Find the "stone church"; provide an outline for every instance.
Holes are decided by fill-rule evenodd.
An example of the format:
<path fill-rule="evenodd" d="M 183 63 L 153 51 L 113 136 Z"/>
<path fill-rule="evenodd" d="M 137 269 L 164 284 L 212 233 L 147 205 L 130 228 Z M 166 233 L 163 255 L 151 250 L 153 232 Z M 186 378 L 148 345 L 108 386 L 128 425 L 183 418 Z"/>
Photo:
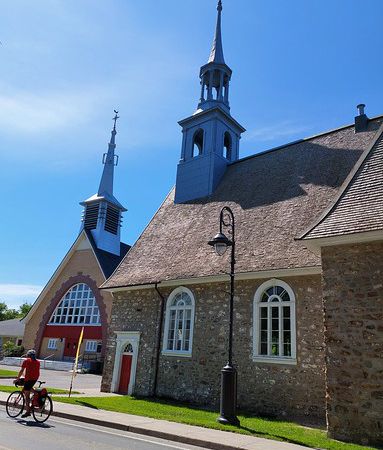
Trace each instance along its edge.
<path fill-rule="evenodd" d="M 121 214 L 126 210 L 113 195 L 114 168 L 119 158 L 115 154 L 116 121 L 118 118 L 116 114 L 107 153 L 103 155 L 103 172 L 97 193 L 83 202 L 84 212 L 80 233 L 44 288 L 25 319 L 24 348 L 36 348 L 39 359 L 47 358 L 55 361 L 56 367 L 60 367 L 57 361 L 72 362 L 76 354 L 81 329 L 84 327 L 84 339 L 80 350 L 82 360 L 96 362 L 102 365 L 106 348 L 107 328 L 110 317 L 113 298 L 109 292 L 99 290 L 99 286 L 111 275 L 130 247 L 120 241 Z"/>
<path fill-rule="evenodd" d="M 232 72 L 224 58 L 221 35 L 222 4 L 220 0 L 215 36 L 209 60 L 200 70 L 201 93 L 196 112 L 180 122 L 183 137 L 175 187 L 168 195 L 137 241 L 101 289 L 114 295 L 102 386 L 102 390 L 146 396 L 154 395 L 217 406 L 220 394 L 220 370 L 226 362 L 229 322 L 229 289 L 230 251 L 218 257 L 207 244 L 218 231 L 220 210 L 225 206 L 232 208 L 236 223 L 236 248 L 233 357 L 238 373 L 238 407 L 256 414 L 292 418 L 308 416 L 327 423 L 329 435 L 336 438 L 371 444 L 383 444 L 383 277 L 383 116 L 369 119 L 360 104 L 355 123 L 241 159 L 239 155 L 240 136 L 245 130 L 231 114 L 229 89 Z"/>

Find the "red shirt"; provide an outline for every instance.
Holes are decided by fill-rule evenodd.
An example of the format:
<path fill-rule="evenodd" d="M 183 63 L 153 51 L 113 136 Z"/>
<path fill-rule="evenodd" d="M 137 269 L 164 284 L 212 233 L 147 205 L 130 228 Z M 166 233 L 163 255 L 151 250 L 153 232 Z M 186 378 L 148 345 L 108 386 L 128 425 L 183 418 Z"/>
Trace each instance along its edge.
<path fill-rule="evenodd" d="M 25 370 L 25 381 L 36 380 L 38 380 L 40 373 L 40 362 L 37 360 L 33 360 L 30 358 L 28 358 L 23 361 L 22 368 L 26 369 Z"/>

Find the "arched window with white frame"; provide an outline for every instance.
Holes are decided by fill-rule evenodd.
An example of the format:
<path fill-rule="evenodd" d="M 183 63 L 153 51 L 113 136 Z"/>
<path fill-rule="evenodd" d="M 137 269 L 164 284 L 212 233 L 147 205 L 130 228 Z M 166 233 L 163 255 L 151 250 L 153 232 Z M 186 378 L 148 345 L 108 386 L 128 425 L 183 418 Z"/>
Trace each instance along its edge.
<path fill-rule="evenodd" d="M 192 352 L 192 346 L 194 322 L 195 303 L 193 293 L 188 289 L 183 287 L 179 287 L 172 292 L 167 300 L 165 322 L 163 348 L 163 353 L 185 356 L 190 356 Z"/>
<path fill-rule="evenodd" d="M 254 361 L 267 362 L 285 363 L 296 364 L 296 338 L 295 315 L 295 296 L 293 291 L 289 285 L 283 281 L 275 279 L 271 279 L 262 284 L 255 293 L 253 309 L 253 334 L 254 338 L 253 347 L 253 357 Z"/>
<path fill-rule="evenodd" d="M 101 325 L 101 320 L 100 313 L 94 294 L 89 286 L 84 283 L 78 283 L 71 287 L 65 294 L 53 313 L 48 323 L 50 325 Z"/>

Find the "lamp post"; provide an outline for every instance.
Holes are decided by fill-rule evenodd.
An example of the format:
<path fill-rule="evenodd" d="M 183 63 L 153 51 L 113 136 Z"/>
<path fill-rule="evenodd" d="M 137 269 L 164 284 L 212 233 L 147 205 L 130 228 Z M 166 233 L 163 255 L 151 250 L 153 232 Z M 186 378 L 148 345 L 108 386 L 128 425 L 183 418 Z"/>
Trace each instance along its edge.
<path fill-rule="evenodd" d="M 240 423 L 236 415 L 237 391 L 237 373 L 232 363 L 233 324 L 234 279 L 235 267 L 235 221 L 233 212 L 229 207 L 225 206 L 220 213 L 219 232 L 208 244 L 214 247 L 215 252 L 218 256 L 222 256 L 226 251 L 228 247 L 231 247 L 230 292 L 229 315 L 229 334 L 228 357 L 228 361 L 225 367 L 221 371 L 221 386 L 220 409 L 220 417 L 216 420 L 223 424 L 228 424 L 238 426 Z M 231 241 L 223 232 L 223 228 L 227 228 L 231 236 Z"/>

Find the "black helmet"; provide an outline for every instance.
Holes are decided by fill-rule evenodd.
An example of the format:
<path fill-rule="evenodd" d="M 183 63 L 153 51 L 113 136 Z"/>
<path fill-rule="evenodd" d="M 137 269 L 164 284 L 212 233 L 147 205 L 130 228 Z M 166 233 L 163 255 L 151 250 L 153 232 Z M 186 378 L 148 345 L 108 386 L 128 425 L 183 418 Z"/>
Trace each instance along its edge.
<path fill-rule="evenodd" d="M 34 359 L 36 359 L 36 351 L 34 349 L 30 349 L 26 354 L 27 357 Z"/>

